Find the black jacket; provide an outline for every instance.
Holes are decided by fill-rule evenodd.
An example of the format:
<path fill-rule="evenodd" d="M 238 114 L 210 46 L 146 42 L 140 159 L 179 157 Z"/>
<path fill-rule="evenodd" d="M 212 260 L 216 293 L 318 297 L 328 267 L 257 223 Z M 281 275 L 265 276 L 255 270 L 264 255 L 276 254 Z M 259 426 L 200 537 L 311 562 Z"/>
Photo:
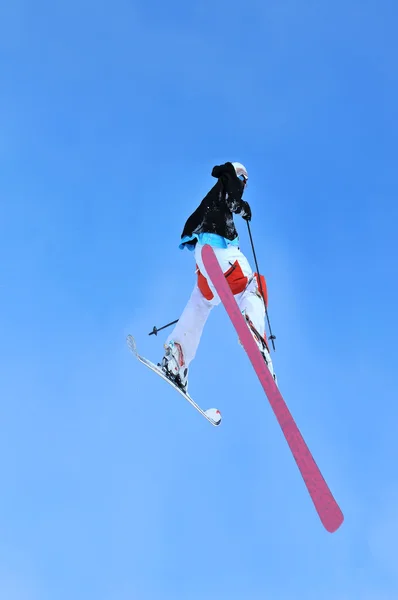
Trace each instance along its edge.
<path fill-rule="evenodd" d="M 246 217 L 250 216 L 250 207 L 242 198 L 244 188 L 244 184 L 237 176 L 233 165 L 229 162 L 219 166 L 215 166 L 212 171 L 212 176 L 218 179 L 217 183 L 213 187 L 208 193 L 197 208 L 191 215 L 186 222 L 182 233 L 181 238 L 195 234 L 206 233 L 215 233 L 231 241 L 238 236 L 233 219 L 233 214 L 240 214 Z M 194 240 L 186 243 L 193 245 L 197 242 Z"/>

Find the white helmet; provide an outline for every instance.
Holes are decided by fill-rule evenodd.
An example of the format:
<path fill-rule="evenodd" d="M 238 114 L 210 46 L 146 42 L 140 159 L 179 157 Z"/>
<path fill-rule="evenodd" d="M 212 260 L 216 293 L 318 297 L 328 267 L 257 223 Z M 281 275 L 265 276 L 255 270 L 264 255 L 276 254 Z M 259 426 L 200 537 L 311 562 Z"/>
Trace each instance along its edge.
<path fill-rule="evenodd" d="M 242 164 L 238 162 L 232 162 L 232 164 L 235 170 L 237 177 L 244 181 L 244 183 L 247 183 L 248 178 L 248 174 L 246 169 L 243 164 Z"/>

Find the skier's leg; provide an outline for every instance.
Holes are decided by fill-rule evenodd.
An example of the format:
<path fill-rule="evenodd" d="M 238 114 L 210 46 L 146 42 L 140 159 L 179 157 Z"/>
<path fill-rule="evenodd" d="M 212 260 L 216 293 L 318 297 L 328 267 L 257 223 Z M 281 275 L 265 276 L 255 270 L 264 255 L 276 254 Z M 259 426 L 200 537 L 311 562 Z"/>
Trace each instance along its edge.
<path fill-rule="evenodd" d="M 256 277 L 253 276 L 250 282 L 244 292 L 236 297 L 240 309 L 264 358 L 270 372 L 276 383 L 277 379 L 274 370 L 272 360 L 267 346 L 264 342 L 265 338 L 265 308 L 258 286 Z"/>
<path fill-rule="evenodd" d="M 189 366 L 190 362 L 195 358 L 196 353 L 205 324 L 212 308 L 212 304 L 205 299 L 201 293 L 196 283 L 189 300 L 173 330 L 167 339 L 166 343 L 172 340 L 180 344 L 183 350 L 186 367 Z"/>
<path fill-rule="evenodd" d="M 206 321 L 214 304 L 206 300 L 196 283 L 190 298 L 173 330 L 168 337 L 164 345 L 165 349 L 165 355 L 163 359 L 162 364 L 172 376 L 179 378 L 179 382 L 186 390 L 188 381 L 188 368 L 191 362 L 195 357 L 196 353 Z"/>
<path fill-rule="evenodd" d="M 265 327 L 265 307 L 258 287 L 257 280 L 247 259 L 237 246 L 230 246 L 226 249 L 214 249 L 218 261 L 228 281 L 235 298 L 246 321 L 270 371 L 276 382 L 276 379 L 270 354 L 267 347 L 264 343 Z M 207 278 L 206 283 L 208 283 L 211 293 L 218 297 L 207 275 L 201 258 L 196 257 L 197 263 Z M 253 331 L 253 326 L 257 333 Z"/>

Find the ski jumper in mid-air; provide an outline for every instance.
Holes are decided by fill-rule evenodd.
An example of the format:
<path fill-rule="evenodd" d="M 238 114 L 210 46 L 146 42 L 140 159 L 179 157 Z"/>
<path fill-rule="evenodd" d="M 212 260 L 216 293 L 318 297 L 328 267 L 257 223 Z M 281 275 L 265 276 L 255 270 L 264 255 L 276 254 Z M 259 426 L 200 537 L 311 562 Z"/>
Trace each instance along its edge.
<path fill-rule="evenodd" d="M 344 517 L 292 416 L 277 385 L 265 332 L 265 317 L 268 317 L 265 279 L 258 273 L 253 272 L 246 257 L 240 251 L 238 234 L 234 225 L 233 214 L 239 215 L 246 220 L 251 243 L 252 239 L 250 230 L 251 208 L 242 198 L 249 177 L 243 164 L 228 162 L 213 168 L 212 175 L 218 181 L 186 222 L 181 236 L 180 249 L 186 248 L 195 254 L 197 279 L 191 296 L 174 328 L 164 345 L 165 350 L 162 362 L 156 365 L 139 353 L 133 335 L 127 335 L 127 344 L 137 359 L 175 389 L 206 419 L 215 427 L 221 424 L 221 413 L 217 408 L 202 409 L 187 392 L 189 366 L 196 353 L 206 321 L 213 307 L 221 302 L 225 309 L 258 378 L 288 444 L 321 521 L 327 531 L 332 533 L 342 525 Z M 151 336 L 172 323 L 159 329 L 154 326 Z M 258 272 L 257 262 L 252 243 L 255 264 Z M 270 340 L 274 339 L 270 329 Z"/>
<path fill-rule="evenodd" d="M 241 198 L 249 177 L 244 166 L 236 162 L 228 162 L 212 169 L 212 176 L 218 180 L 186 222 L 181 237 L 180 250 L 185 248 L 194 252 L 197 280 L 189 300 L 176 325 L 164 344 L 165 352 L 161 365 L 167 373 L 182 388 L 187 391 L 189 366 L 195 356 L 205 324 L 212 308 L 221 302 L 207 274 L 201 256 L 201 249 L 206 243 L 212 247 L 232 292 L 271 373 L 276 381 L 265 332 L 265 309 L 267 301 L 265 280 L 262 276 L 259 286 L 259 274 L 253 272 L 247 259 L 240 250 L 238 234 L 234 223 L 233 214 L 239 215 L 247 221 L 251 221 L 251 210 L 248 203 Z M 264 300 L 261 294 L 260 289 L 264 292 Z"/>

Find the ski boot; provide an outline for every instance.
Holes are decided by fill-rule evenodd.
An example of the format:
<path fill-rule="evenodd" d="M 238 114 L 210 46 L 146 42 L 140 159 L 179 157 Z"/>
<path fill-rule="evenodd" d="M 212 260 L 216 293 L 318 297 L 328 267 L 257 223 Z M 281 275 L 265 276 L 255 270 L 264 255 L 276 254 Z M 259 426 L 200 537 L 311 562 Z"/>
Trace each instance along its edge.
<path fill-rule="evenodd" d="M 256 329 L 248 316 L 245 312 L 242 312 L 246 322 L 259 349 L 270 372 L 277 386 L 277 378 L 273 368 L 273 365 L 268 346 L 265 340 Z"/>
<path fill-rule="evenodd" d="M 160 366 L 169 378 L 175 383 L 187 394 L 188 382 L 188 369 L 185 365 L 182 349 L 180 344 L 170 339 L 169 343 L 164 345 L 165 353 Z"/>

